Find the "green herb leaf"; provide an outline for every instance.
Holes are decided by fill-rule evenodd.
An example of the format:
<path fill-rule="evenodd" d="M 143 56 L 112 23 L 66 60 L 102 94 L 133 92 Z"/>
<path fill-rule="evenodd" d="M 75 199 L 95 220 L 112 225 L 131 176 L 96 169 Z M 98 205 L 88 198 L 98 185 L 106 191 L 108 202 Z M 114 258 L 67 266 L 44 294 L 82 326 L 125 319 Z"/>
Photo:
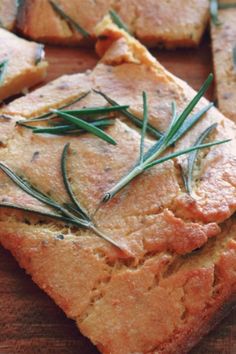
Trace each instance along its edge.
<path fill-rule="evenodd" d="M 219 141 L 215 141 L 211 143 L 203 144 L 196 145 L 191 147 L 168 155 L 154 161 L 153 161 L 145 166 L 144 170 L 150 169 L 152 167 L 158 164 L 160 164 L 171 159 L 187 154 L 194 151 L 202 149 L 211 147 L 217 145 L 223 144 L 231 141 L 231 139 L 224 139 L 226 140 Z"/>
<path fill-rule="evenodd" d="M 236 73 L 236 44 L 233 49 L 233 58 L 234 70 Z"/>
<path fill-rule="evenodd" d="M 40 44 L 38 44 L 36 48 L 35 59 L 35 65 L 37 65 L 43 60 L 44 54 L 44 45 Z"/>
<path fill-rule="evenodd" d="M 192 111 L 206 91 L 212 81 L 213 77 L 211 73 L 206 81 L 199 91 L 193 99 L 179 116 L 176 113 L 175 104 L 172 104 L 172 120 L 169 127 L 164 135 L 160 139 L 160 140 L 149 149 L 142 159 L 137 162 L 129 173 L 124 176 L 116 185 L 107 192 L 105 194 L 101 202 L 106 202 L 108 201 L 131 181 L 143 172 L 148 169 L 156 165 L 164 162 L 168 160 L 191 152 L 197 150 L 225 143 L 231 140 L 218 141 L 207 144 L 199 144 L 193 147 L 188 148 L 184 150 L 178 151 L 163 157 L 159 158 L 159 156 L 165 152 L 170 146 L 181 138 L 183 134 L 187 132 L 192 126 L 194 124 L 199 120 L 203 113 L 207 111 L 210 107 L 203 109 L 199 112 L 186 124 L 187 119 L 189 115 Z"/>
<path fill-rule="evenodd" d="M 173 144 L 176 140 L 180 138 L 179 134 L 174 142 L 173 137 L 178 133 L 189 115 L 208 89 L 211 84 L 213 80 L 213 74 L 210 74 L 205 82 L 200 89 L 196 95 L 192 100 L 187 106 L 178 118 L 176 118 L 174 123 L 173 126 L 170 126 L 169 131 L 166 135 L 166 138 L 167 146 L 170 146 L 170 144 Z"/>
<path fill-rule="evenodd" d="M 177 133 L 170 142 L 169 145 L 170 146 L 174 144 L 174 143 L 188 132 L 203 116 L 207 111 L 211 109 L 214 105 L 213 103 L 209 103 L 208 105 L 204 107 L 196 113 L 188 118 L 183 124 L 182 126 Z"/>
<path fill-rule="evenodd" d="M 39 201 L 45 204 L 58 210 L 58 211 L 62 211 L 60 207 L 57 203 L 53 202 L 50 198 L 33 187 L 12 171 L 12 170 L 2 163 L 0 163 L 0 170 L 2 170 L 15 184 L 28 194 Z"/>
<path fill-rule="evenodd" d="M 132 123 L 136 125 L 137 127 L 142 128 L 143 123 L 142 120 L 137 117 L 126 109 L 125 109 L 121 111 L 121 112 L 125 117 L 129 119 Z M 154 137 L 158 139 L 164 135 L 158 130 L 149 123 L 147 125 L 147 132 L 151 134 Z M 120 105 L 115 101 L 113 100 L 112 99 L 102 92 L 97 90 L 93 90 L 93 91 L 101 96 L 109 103 L 114 106 Z"/>
<path fill-rule="evenodd" d="M 139 162 L 140 164 L 143 163 L 144 151 L 144 142 L 147 128 L 148 118 L 147 101 L 147 97 L 146 92 L 143 92 L 143 123 L 141 135 L 140 150 L 140 158 Z"/>
<path fill-rule="evenodd" d="M 83 129 L 78 129 L 78 127 L 72 124 L 62 125 L 62 123 L 60 123 L 61 125 L 51 127 L 45 126 L 47 127 L 39 127 L 29 126 L 26 124 L 21 123 L 21 126 L 33 130 L 33 133 L 38 134 L 47 133 L 45 134 L 64 135 L 76 135 L 81 134 L 87 132 Z M 104 128 L 114 124 L 114 119 L 99 119 L 99 120 L 92 122 L 90 122 L 90 124 L 96 127 Z"/>
<path fill-rule="evenodd" d="M 54 110 L 53 113 L 54 111 L 57 115 L 70 123 L 71 123 L 79 128 L 83 129 L 91 133 L 105 141 L 113 145 L 116 145 L 116 141 L 110 136 L 100 129 L 93 125 L 89 123 L 88 123 L 81 119 L 76 117 L 73 117 L 72 115 L 62 112 L 63 111 Z"/>
<path fill-rule="evenodd" d="M 54 11 L 62 18 L 68 23 L 78 32 L 85 38 L 90 36 L 90 34 L 75 21 L 67 14 L 63 11 L 61 7 L 53 1 L 51 0 L 49 0 L 49 2 L 51 5 Z"/>
<path fill-rule="evenodd" d="M 3 84 L 4 78 L 6 74 L 8 63 L 9 62 L 8 59 L 6 59 L 1 62 L 0 63 L 0 87 Z"/>
<path fill-rule="evenodd" d="M 27 212 L 42 216 L 52 218 L 63 222 L 66 223 L 78 226 L 76 222 L 75 224 L 72 220 L 61 215 L 48 212 L 46 212 L 23 206 L 11 203 L 5 202 L 4 203 L 0 203 L 0 208 L 7 208 L 19 210 L 25 212 Z"/>
<path fill-rule="evenodd" d="M 45 113 L 36 117 L 29 119 L 27 119 L 27 121 L 28 123 L 40 121 L 45 121 L 50 120 L 53 118 L 57 118 L 57 115 L 50 111 L 50 112 Z M 86 97 L 87 97 L 90 92 L 91 91 L 89 91 L 84 94 L 79 96 L 78 98 L 74 99 L 68 103 L 58 108 L 60 110 L 61 110 L 70 106 L 80 101 Z M 16 124 L 21 125 L 25 124 L 25 120 L 20 120 L 16 122 L 18 123 Z M 21 124 L 22 123 L 24 124 Z"/>
<path fill-rule="evenodd" d="M 62 153 L 61 160 L 61 167 L 62 175 L 65 187 L 68 194 L 69 195 L 72 202 L 78 212 L 82 218 L 84 218 L 89 221 L 91 222 L 91 220 L 89 216 L 85 210 L 80 204 L 75 195 L 72 189 L 67 173 L 66 164 L 67 160 L 68 150 L 70 145 L 71 144 L 67 143 L 64 148 Z"/>
<path fill-rule="evenodd" d="M 67 175 L 66 168 L 66 161 L 68 145 L 64 147 L 63 153 L 61 159 L 61 165 L 63 176 L 63 180 L 65 184 L 65 188 L 69 196 L 71 201 L 73 201 L 74 207 L 70 208 L 66 205 L 61 205 L 56 201 L 32 186 L 8 167 L 2 163 L 0 163 L 0 170 L 6 174 L 19 188 L 37 200 L 45 204 L 58 212 L 56 213 L 52 213 L 49 211 L 45 211 L 38 210 L 15 204 L 7 203 L 0 203 L 0 207 L 10 208 L 32 213 L 47 217 L 53 218 L 73 225 L 80 228 L 86 228 L 90 230 L 100 237 L 112 244 L 114 246 L 127 253 L 127 250 L 120 246 L 117 242 L 113 240 L 109 237 L 101 232 L 93 223 L 89 218 L 88 214 L 81 207 L 79 203 L 76 199 L 71 188 Z M 81 217 L 77 217 L 78 213 Z"/>
<path fill-rule="evenodd" d="M 121 105 L 115 105 L 117 106 L 105 107 L 91 107 L 74 110 L 62 110 L 63 113 L 65 113 L 77 116 L 96 115 L 100 114 L 113 112 L 117 111 L 121 111 L 130 107 L 127 105 L 119 106 Z"/>
<path fill-rule="evenodd" d="M 192 190 L 193 174 L 195 164 L 198 153 L 198 150 L 194 150 L 189 154 L 188 161 L 188 166 L 187 175 L 184 179 L 185 185 L 187 191 L 190 195 L 192 194 Z M 194 144 L 193 147 L 195 147 L 202 144 L 204 141 L 217 126 L 217 124 L 214 124 L 212 125 L 202 132 Z"/>
<path fill-rule="evenodd" d="M 221 25 L 221 24 L 218 17 L 218 0 L 210 0 L 210 9 L 211 19 L 214 25 L 218 26 Z"/>
<path fill-rule="evenodd" d="M 127 26 L 124 24 L 120 17 L 114 10 L 110 10 L 109 13 L 113 22 L 118 26 L 118 28 L 122 29 L 128 33 L 130 34 L 130 33 Z"/>

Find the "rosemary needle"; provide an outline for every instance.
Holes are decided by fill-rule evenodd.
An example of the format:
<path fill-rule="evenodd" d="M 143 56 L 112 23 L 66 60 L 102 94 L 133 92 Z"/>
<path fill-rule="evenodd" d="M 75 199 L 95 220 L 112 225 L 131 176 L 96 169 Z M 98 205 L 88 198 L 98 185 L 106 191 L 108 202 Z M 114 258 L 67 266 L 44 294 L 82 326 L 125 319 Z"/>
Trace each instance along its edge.
<path fill-rule="evenodd" d="M 234 72 L 236 72 L 236 44 L 233 48 L 233 60 Z"/>
<path fill-rule="evenodd" d="M 81 217 L 87 219 L 85 220 L 91 221 L 91 220 L 84 208 L 82 207 L 76 198 L 71 186 L 71 185 L 69 182 L 69 180 L 67 172 L 66 163 L 67 163 L 68 151 L 70 145 L 71 144 L 67 143 L 64 148 L 62 153 L 61 162 L 61 168 L 64 185 L 69 196 L 73 203 L 76 208 L 76 209 Z"/>
<path fill-rule="evenodd" d="M 192 194 L 192 190 L 193 174 L 195 163 L 198 153 L 198 149 L 197 149 L 195 150 L 194 150 L 189 154 L 188 159 L 187 175 L 185 176 L 184 174 L 184 179 L 185 187 L 187 191 L 190 195 Z M 212 125 L 202 132 L 196 141 L 193 145 L 193 147 L 195 147 L 203 143 L 205 139 L 209 137 L 210 133 L 217 127 L 217 124 L 214 124 Z"/>
<path fill-rule="evenodd" d="M 89 107 L 80 109 L 70 110 L 63 110 L 62 112 L 66 113 L 80 116 L 89 115 L 95 115 L 112 112 L 121 111 L 130 107 L 127 105 L 119 106 L 121 105 L 114 105 L 116 106 L 104 107 Z"/>
<path fill-rule="evenodd" d="M 147 129 L 148 115 L 147 98 L 146 92 L 143 92 L 143 108 L 144 106 L 143 113 L 143 123 L 141 135 L 140 150 L 140 157 L 139 164 L 141 164 L 143 163 L 144 155 L 144 144 L 145 136 Z"/>
<path fill-rule="evenodd" d="M 67 14 L 63 11 L 61 7 L 53 1 L 51 0 L 49 0 L 50 5 L 51 5 L 55 12 L 59 15 L 67 22 L 73 27 L 75 28 L 77 32 L 78 32 L 84 37 L 88 37 L 91 35 L 74 20 Z"/>
<path fill-rule="evenodd" d="M 8 64 L 8 59 L 6 59 L 1 62 L 0 63 L 0 87 L 3 83 L 6 72 Z"/>
<path fill-rule="evenodd" d="M 40 44 L 39 44 L 36 49 L 35 61 L 35 65 L 37 65 L 43 60 L 44 54 L 44 45 Z"/>
<path fill-rule="evenodd" d="M 39 190 L 32 186 L 24 179 L 19 176 L 8 167 L 2 163 L 0 163 L 0 170 L 6 174 L 17 186 L 29 195 L 35 199 L 52 208 L 55 212 L 46 212 L 26 207 L 25 206 L 11 203 L 0 203 L 0 207 L 11 208 L 24 211 L 25 212 L 30 212 L 47 217 L 56 219 L 65 223 L 73 225 L 79 228 L 85 228 L 90 230 L 100 237 L 119 249 L 126 252 L 117 242 L 113 240 L 108 236 L 102 233 L 95 225 L 91 220 L 88 214 L 76 198 L 73 192 L 72 187 L 69 180 L 66 168 L 67 154 L 68 154 L 69 144 L 66 144 L 63 150 L 61 157 L 61 170 L 64 183 L 65 189 L 72 205 L 70 208 L 67 203 L 62 205 L 47 195 L 43 193 Z"/>
<path fill-rule="evenodd" d="M 142 128 L 143 123 L 142 120 L 137 117 L 129 111 L 126 109 L 122 109 L 121 112 L 125 117 L 129 119 L 132 123 L 136 125 L 137 127 Z M 147 125 L 147 132 L 153 136 L 154 137 L 158 139 L 164 135 L 157 129 L 149 123 Z M 97 94 L 101 96 L 109 103 L 114 106 L 116 106 L 119 104 L 104 93 L 95 89 L 93 91 Z"/>
<path fill-rule="evenodd" d="M 225 9 L 236 8 L 236 3 L 219 3 L 218 0 L 210 0 L 210 10 L 212 22 L 217 26 L 221 25 L 221 22 L 219 21 L 218 14 L 218 10 L 221 9 Z"/>
<path fill-rule="evenodd" d="M 45 126 L 37 127 L 25 124 L 26 123 L 21 122 L 20 125 L 26 128 L 30 129 L 36 134 L 40 134 L 44 133 L 51 134 L 60 135 L 81 134 L 87 132 L 83 129 L 78 129 L 78 127 L 72 124 L 67 124 L 60 123 L 59 125 L 53 126 Z M 114 124 L 114 119 L 100 119 L 89 123 L 97 127 L 104 128 Z"/>
<path fill-rule="evenodd" d="M 27 119 L 27 123 L 40 121 L 45 121 L 58 117 L 51 111 L 46 113 L 45 113 L 36 117 L 29 119 Z M 80 95 L 75 99 L 74 99 L 62 106 L 57 109 L 61 110 L 70 106 L 80 101 L 86 97 L 87 97 L 90 92 L 91 91 L 88 91 L 84 94 Z M 16 123 L 20 125 L 21 125 L 21 121 L 23 123 L 26 121 L 24 120 L 20 120 Z"/>
<path fill-rule="evenodd" d="M 222 144 L 230 141 L 229 139 L 220 141 L 216 141 L 206 144 L 199 144 L 183 150 L 175 152 L 164 157 L 160 157 L 165 151 L 183 136 L 192 126 L 192 121 L 190 125 L 187 119 L 192 111 L 206 91 L 210 85 L 213 79 L 213 75 L 211 73 L 208 78 L 195 96 L 179 116 L 178 114 L 177 116 L 175 104 L 172 104 L 172 120 L 168 129 L 160 140 L 155 144 L 143 155 L 143 144 L 144 138 L 147 128 L 147 118 L 146 95 L 147 94 L 143 93 L 144 120 L 142 132 L 141 136 L 140 157 L 138 161 L 127 175 L 126 175 L 112 188 L 104 194 L 102 201 L 107 202 L 123 188 L 139 175 L 145 171 L 156 165 L 185 154 L 187 154 L 193 151 L 211 147 L 212 146 Z M 202 114 L 198 114 L 194 124 L 202 117 Z M 200 113 L 204 112 L 202 109 Z"/>
<path fill-rule="evenodd" d="M 120 17 L 114 10 L 110 10 L 109 13 L 112 20 L 118 27 L 118 28 L 122 29 L 128 33 L 130 33 L 127 26 L 124 24 Z"/>
<path fill-rule="evenodd" d="M 61 117 L 68 122 L 71 123 L 77 127 L 89 132 L 93 134 L 107 142 L 113 145 L 116 145 L 116 141 L 109 135 L 105 133 L 105 132 L 94 125 L 91 124 L 79 118 L 67 113 L 65 113 L 62 111 L 55 110 L 52 112 L 54 112 L 60 117 Z"/>
<path fill-rule="evenodd" d="M 219 20 L 218 15 L 218 10 L 219 6 L 218 4 L 218 0 L 210 0 L 210 9 L 211 19 L 212 21 L 215 26 L 219 26 L 221 23 Z"/>

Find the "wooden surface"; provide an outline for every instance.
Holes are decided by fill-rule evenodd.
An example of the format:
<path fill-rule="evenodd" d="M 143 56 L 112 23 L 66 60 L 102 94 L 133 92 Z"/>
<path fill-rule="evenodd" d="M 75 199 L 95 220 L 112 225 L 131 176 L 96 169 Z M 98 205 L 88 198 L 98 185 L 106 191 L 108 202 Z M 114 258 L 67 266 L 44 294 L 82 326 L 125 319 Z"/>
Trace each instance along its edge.
<path fill-rule="evenodd" d="M 63 354 L 94 354 L 98 353 L 91 343 L 80 335 L 73 321 L 68 320 L 62 312 L 47 295 L 43 293 L 19 267 L 11 255 L 0 247 L 0 354 L 14 354 L 19 353 L 30 354 L 39 353 L 48 354 L 52 353 Z M 207 36 L 199 48 L 190 50 L 165 51 L 159 50 L 154 52 L 155 56 L 172 72 L 185 80 L 197 90 L 212 69 L 211 53 Z M 50 65 L 47 82 L 65 73 L 81 72 L 93 68 L 97 61 L 97 57 L 92 50 L 60 48 L 47 47 L 47 55 Z M 203 340 L 190 354 L 236 354 L 236 309 L 230 315 L 207 336 Z M 209 98 L 213 100 L 213 89 L 207 93 Z"/>

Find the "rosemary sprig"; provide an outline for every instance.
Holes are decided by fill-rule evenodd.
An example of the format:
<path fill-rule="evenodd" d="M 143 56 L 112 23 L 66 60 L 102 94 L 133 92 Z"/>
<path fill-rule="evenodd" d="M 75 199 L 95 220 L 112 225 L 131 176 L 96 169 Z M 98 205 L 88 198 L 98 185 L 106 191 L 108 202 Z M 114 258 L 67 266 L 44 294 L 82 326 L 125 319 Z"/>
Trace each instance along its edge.
<path fill-rule="evenodd" d="M 137 117 L 126 109 L 122 109 L 121 112 L 125 117 L 129 119 L 132 123 L 136 125 L 137 127 L 142 128 L 143 124 L 142 120 Z M 151 134 L 154 137 L 158 139 L 164 135 L 157 129 L 149 123 L 147 125 L 147 132 Z M 94 89 L 93 91 L 101 96 L 109 103 L 114 106 L 119 106 L 119 104 L 115 101 L 109 97 L 104 93 L 100 91 Z"/>
<path fill-rule="evenodd" d="M 95 115 L 113 112 L 120 111 L 121 111 L 130 107 L 127 105 L 119 106 L 121 105 L 113 105 L 115 106 L 105 107 L 89 107 L 80 109 L 72 110 L 63 110 L 64 113 L 66 113 L 80 116 Z"/>
<path fill-rule="evenodd" d="M 86 131 L 91 133 L 107 142 L 113 145 L 116 145 L 116 141 L 109 135 L 105 133 L 105 132 L 94 125 L 87 122 L 77 117 L 75 117 L 71 114 L 66 113 L 62 111 L 56 110 L 52 111 L 54 112 L 60 117 L 61 117 L 66 121 L 72 124 L 78 128 Z"/>
<path fill-rule="evenodd" d="M 194 150 L 189 154 L 188 158 L 188 162 L 187 173 L 188 174 L 184 175 L 184 179 L 185 187 L 187 191 L 191 196 L 192 194 L 192 193 L 193 173 L 195 164 L 198 154 L 199 150 Z M 196 141 L 193 145 L 193 147 L 195 147 L 202 144 L 209 136 L 212 131 L 217 127 L 217 124 L 214 124 L 212 125 L 202 132 Z"/>
<path fill-rule="evenodd" d="M 58 116 L 51 111 L 49 112 L 48 112 L 33 118 L 26 120 L 29 122 L 46 121 L 52 119 L 53 117 L 55 118 Z M 79 96 L 78 98 L 74 99 L 66 104 L 58 108 L 60 110 L 61 110 L 70 106 L 80 101 L 86 97 L 87 97 L 90 92 L 91 91 L 88 91 L 84 94 Z M 16 123 L 24 122 L 24 120 L 20 120 Z"/>
<path fill-rule="evenodd" d="M 88 122 L 83 119 L 88 118 L 95 118 L 103 114 L 108 114 L 113 112 L 125 110 L 130 107 L 127 105 L 119 106 L 121 105 L 113 105 L 108 107 L 101 106 L 95 107 L 90 107 L 72 110 L 53 110 L 49 113 L 47 113 L 42 116 L 38 118 L 34 118 L 26 121 L 22 120 L 18 121 L 17 124 L 26 128 L 32 129 L 34 133 L 38 133 L 63 134 L 83 133 L 85 131 L 89 132 L 99 137 L 109 143 L 116 145 L 116 142 L 110 136 L 100 129 L 112 124 L 113 121 L 108 119 L 99 119 L 95 121 Z M 68 124 L 60 123 L 59 122 L 59 126 L 47 127 L 35 127 L 28 124 L 40 121 L 49 121 L 53 119 L 58 117 L 64 120 Z"/>
<path fill-rule="evenodd" d="M 128 33 L 130 33 L 128 28 L 121 19 L 119 15 L 113 10 L 110 10 L 109 13 L 112 20 L 118 27 L 119 28 L 124 30 Z"/>
<path fill-rule="evenodd" d="M 69 146 L 69 144 L 66 144 L 63 150 L 61 158 L 61 170 L 65 187 L 71 204 L 64 204 L 62 205 L 50 197 L 29 184 L 27 181 L 19 176 L 3 163 L 0 163 L 0 170 L 6 174 L 16 185 L 30 196 L 48 206 L 54 210 L 54 212 L 46 212 L 11 203 L 1 203 L 0 207 L 11 208 L 40 215 L 47 217 L 56 219 L 65 223 L 73 225 L 79 228 L 83 228 L 88 229 L 95 233 L 98 236 L 107 241 L 113 245 L 121 250 L 123 250 L 121 246 L 117 242 L 113 240 L 108 236 L 102 233 L 96 226 L 93 222 L 88 214 L 85 210 L 80 204 L 76 198 L 73 192 L 67 173 L 66 167 L 66 163 Z"/>
<path fill-rule="evenodd" d="M 6 59 L 1 62 L 0 63 L 0 87 L 3 83 L 4 79 L 7 69 L 8 63 L 8 59 Z"/>
<path fill-rule="evenodd" d="M 171 146 L 176 142 L 191 128 L 192 124 L 187 119 L 192 110 L 197 104 L 208 88 L 212 81 L 213 75 L 211 74 L 191 102 L 187 106 L 181 114 L 177 116 L 175 104 L 172 105 L 172 112 L 173 117 L 170 125 L 163 137 L 155 144 L 143 155 L 143 143 L 147 125 L 147 117 L 146 96 L 145 92 L 143 95 L 144 117 L 144 127 L 142 130 L 141 138 L 140 157 L 138 161 L 130 172 L 126 175 L 112 188 L 107 192 L 105 194 L 102 200 L 104 202 L 108 201 L 123 188 L 135 178 L 146 170 L 147 170 L 156 165 L 185 154 L 187 154 L 193 151 L 210 147 L 228 142 L 229 140 L 216 141 L 206 144 L 199 144 L 183 150 L 175 152 L 163 157 L 158 157 L 161 155 Z M 201 118 L 202 114 L 199 114 L 195 122 Z M 184 124 L 185 124 L 185 128 L 183 129 Z"/>
<path fill-rule="evenodd" d="M 76 210 L 81 217 L 87 219 L 85 220 L 91 221 L 91 220 L 86 211 L 80 204 L 75 195 L 73 191 L 68 177 L 66 165 L 67 161 L 69 145 L 69 143 L 67 143 L 64 148 L 63 151 L 61 161 L 61 168 L 64 185 L 69 196 L 73 203 L 73 204 L 76 208 Z"/>
<path fill-rule="evenodd" d="M 53 1 L 51 0 L 49 0 L 49 2 L 53 9 L 56 13 L 73 27 L 78 32 L 84 37 L 88 37 L 91 35 L 83 28 L 74 20 L 67 14 L 63 11 L 61 7 Z"/>
<path fill-rule="evenodd" d="M 62 135 L 76 135 L 85 133 L 86 131 L 82 129 L 78 129 L 75 125 L 71 125 L 67 124 L 69 125 L 61 125 L 53 127 L 38 127 L 26 126 L 25 124 L 25 127 L 32 129 L 34 134 L 40 134 L 45 133 L 49 134 Z M 113 124 L 114 124 L 114 120 L 110 119 L 106 119 L 101 120 L 98 120 L 94 122 L 90 122 L 90 124 L 96 127 L 103 128 L 107 127 Z"/>

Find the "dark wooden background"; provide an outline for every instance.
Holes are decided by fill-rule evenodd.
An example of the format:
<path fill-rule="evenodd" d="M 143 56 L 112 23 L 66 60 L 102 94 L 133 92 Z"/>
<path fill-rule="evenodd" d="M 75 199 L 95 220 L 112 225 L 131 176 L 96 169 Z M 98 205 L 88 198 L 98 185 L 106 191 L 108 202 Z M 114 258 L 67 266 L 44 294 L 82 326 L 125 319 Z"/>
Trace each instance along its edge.
<path fill-rule="evenodd" d="M 79 333 L 73 321 L 67 319 L 64 314 L 45 293 L 43 293 L 19 267 L 11 255 L 0 246 L 0 354 L 14 354 L 18 353 L 31 354 L 37 353 L 48 354 L 52 353 L 63 354 L 94 354 L 98 353 L 91 343 Z M 209 39 L 207 35 L 198 49 L 184 49 L 172 51 L 158 50 L 153 53 L 163 65 L 176 75 L 185 80 L 197 90 L 212 69 L 212 59 Z M 69 74 L 93 68 L 98 60 L 93 50 L 72 48 L 46 47 L 47 58 L 50 64 L 47 82 L 65 73 Z M 236 354 L 236 308 L 230 315 L 207 336 L 203 340 L 190 354 Z M 214 88 L 208 92 L 208 98 L 214 99 Z"/>

